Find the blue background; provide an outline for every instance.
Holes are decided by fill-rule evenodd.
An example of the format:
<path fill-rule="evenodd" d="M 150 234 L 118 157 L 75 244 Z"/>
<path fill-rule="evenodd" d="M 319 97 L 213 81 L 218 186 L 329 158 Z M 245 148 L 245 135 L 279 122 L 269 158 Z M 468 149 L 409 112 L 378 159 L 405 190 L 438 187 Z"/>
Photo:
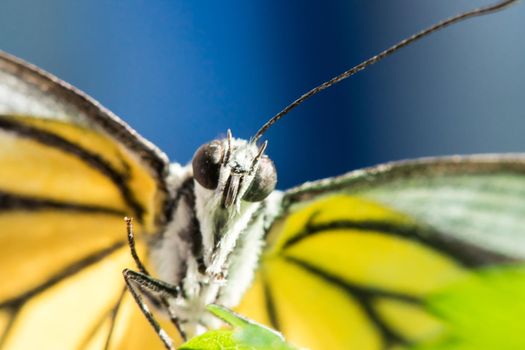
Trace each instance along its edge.
<path fill-rule="evenodd" d="M 491 1 L 423 0 L 302 1 L 223 1 L 219 2 L 155 1 L 50 1 L 4 0 L 0 5 L 0 48 L 40 66 L 92 95 L 165 151 L 173 161 L 186 163 L 199 145 L 225 133 L 230 127 L 235 136 L 248 138 L 269 118 L 305 91 L 371 56 L 399 40 L 445 17 Z M 265 135 L 270 142 L 268 152 L 277 164 L 281 189 L 306 181 L 339 174 L 350 170 L 391 160 L 446 154 L 525 151 L 525 4 L 521 3 L 503 12 L 468 21 L 427 38 L 312 99 L 287 116 Z"/>

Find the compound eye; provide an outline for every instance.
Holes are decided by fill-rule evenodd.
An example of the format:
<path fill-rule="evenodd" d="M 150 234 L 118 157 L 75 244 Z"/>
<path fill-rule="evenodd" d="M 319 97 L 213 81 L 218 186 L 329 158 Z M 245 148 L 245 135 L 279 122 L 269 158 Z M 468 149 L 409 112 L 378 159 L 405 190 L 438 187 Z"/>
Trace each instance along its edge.
<path fill-rule="evenodd" d="M 221 163 L 224 152 L 222 142 L 216 140 L 209 143 L 202 145 L 196 152 L 193 157 L 192 163 L 193 171 L 193 176 L 198 183 L 205 188 L 211 190 L 216 189 L 218 185 Z"/>
<path fill-rule="evenodd" d="M 275 167 L 272 161 L 266 156 L 262 156 L 259 161 L 258 168 L 249 188 L 247 190 L 243 197 L 244 200 L 250 202 L 256 202 L 264 200 L 268 195 L 274 191 L 276 184 L 277 180 L 277 176 Z"/>

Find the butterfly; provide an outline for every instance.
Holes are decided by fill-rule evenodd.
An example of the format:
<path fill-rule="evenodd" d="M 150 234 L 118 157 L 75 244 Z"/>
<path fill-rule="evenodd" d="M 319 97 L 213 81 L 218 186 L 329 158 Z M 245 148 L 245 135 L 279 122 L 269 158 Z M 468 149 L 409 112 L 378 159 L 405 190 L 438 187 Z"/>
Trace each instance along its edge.
<path fill-rule="evenodd" d="M 81 92 L 40 69 L 7 54 L 0 54 L 0 277 L 0 348 L 5 349 L 47 348 L 82 349 L 120 349 L 169 348 L 178 334 L 189 337 L 220 325 L 203 310 L 210 303 L 222 304 L 284 333 L 291 343 L 315 349 L 387 349 L 420 346 L 455 335 L 448 319 L 440 317 L 440 300 L 458 300 L 457 286 L 466 285 L 461 291 L 475 289 L 467 297 L 500 305 L 479 291 L 497 284 L 492 275 L 520 277 L 503 269 L 524 259 L 525 239 L 523 222 L 525 155 L 495 155 L 435 158 L 386 164 L 299 186 L 284 192 L 276 191 L 277 170 L 265 152 L 267 144 L 259 142 L 264 132 L 287 112 L 308 97 L 391 53 L 389 49 L 302 97 L 263 126 L 251 140 L 236 138 L 231 134 L 200 146 L 189 165 L 170 164 L 166 156 L 112 113 Z M 483 10 L 491 12 L 515 1 L 503 1 Z M 133 216 L 133 228 L 129 219 L 127 230 L 122 219 Z M 471 277 L 482 285 L 476 290 L 470 282 Z M 407 39 L 412 41 L 425 35 L 426 31 Z M 513 288 L 505 285 L 503 297 Z M 446 23 L 464 19 L 462 14 Z M 395 46 L 396 50 L 408 43 L 404 41 Z M 477 9 L 470 16 L 481 14 Z M 454 293 L 444 294 L 451 287 Z"/>

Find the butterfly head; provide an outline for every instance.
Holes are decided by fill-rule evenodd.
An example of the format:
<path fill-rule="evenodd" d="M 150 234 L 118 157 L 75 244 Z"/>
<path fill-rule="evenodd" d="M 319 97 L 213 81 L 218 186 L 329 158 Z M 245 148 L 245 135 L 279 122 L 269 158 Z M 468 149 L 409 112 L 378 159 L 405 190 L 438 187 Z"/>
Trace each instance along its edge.
<path fill-rule="evenodd" d="M 201 146 L 195 154 L 192 161 L 193 175 L 199 185 L 209 190 L 214 191 L 216 196 L 220 197 L 220 204 L 223 210 L 239 206 L 241 200 L 249 202 L 258 202 L 264 200 L 275 188 L 277 178 L 274 164 L 264 153 L 267 143 L 257 146 L 255 142 L 233 138 L 229 129 L 227 138 L 220 140 L 215 140 Z"/>

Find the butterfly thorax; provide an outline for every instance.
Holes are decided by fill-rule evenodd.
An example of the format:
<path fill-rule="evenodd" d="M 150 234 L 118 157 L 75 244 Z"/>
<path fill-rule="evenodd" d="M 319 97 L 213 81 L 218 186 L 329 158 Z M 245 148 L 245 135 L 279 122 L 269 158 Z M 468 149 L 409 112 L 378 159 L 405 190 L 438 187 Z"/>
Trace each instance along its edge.
<path fill-rule="evenodd" d="M 152 243 L 151 258 L 159 279 L 180 287 L 182 292 L 180 297 L 169 301 L 172 311 L 179 319 L 182 328 L 189 336 L 214 326 L 213 322 L 206 316 L 205 309 L 206 305 L 214 303 L 229 307 L 236 306 L 253 279 L 266 230 L 266 223 L 271 221 L 269 207 L 274 207 L 280 196 L 280 192 L 266 193 L 266 197 L 261 200 L 251 200 L 262 192 L 261 182 L 254 186 L 262 170 L 258 159 L 267 159 L 256 146 L 245 141 L 231 138 L 206 144 L 207 149 L 197 151 L 192 165 L 182 167 L 177 164 L 171 166 L 169 183 L 173 186 L 174 202 L 171 220 L 164 232 L 160 233 Z M 217 156 L 218 171 L 213 174 L 214 169 L 210 169 L 210 156 Z M 203 163 L 207 172 L 195 175 Z M 211 172 L 216 179 L 205 178 Z M 210 154 L 219 150 L 222 155 Z M 275 180 L 270 188 L 275 186 Z"/>

